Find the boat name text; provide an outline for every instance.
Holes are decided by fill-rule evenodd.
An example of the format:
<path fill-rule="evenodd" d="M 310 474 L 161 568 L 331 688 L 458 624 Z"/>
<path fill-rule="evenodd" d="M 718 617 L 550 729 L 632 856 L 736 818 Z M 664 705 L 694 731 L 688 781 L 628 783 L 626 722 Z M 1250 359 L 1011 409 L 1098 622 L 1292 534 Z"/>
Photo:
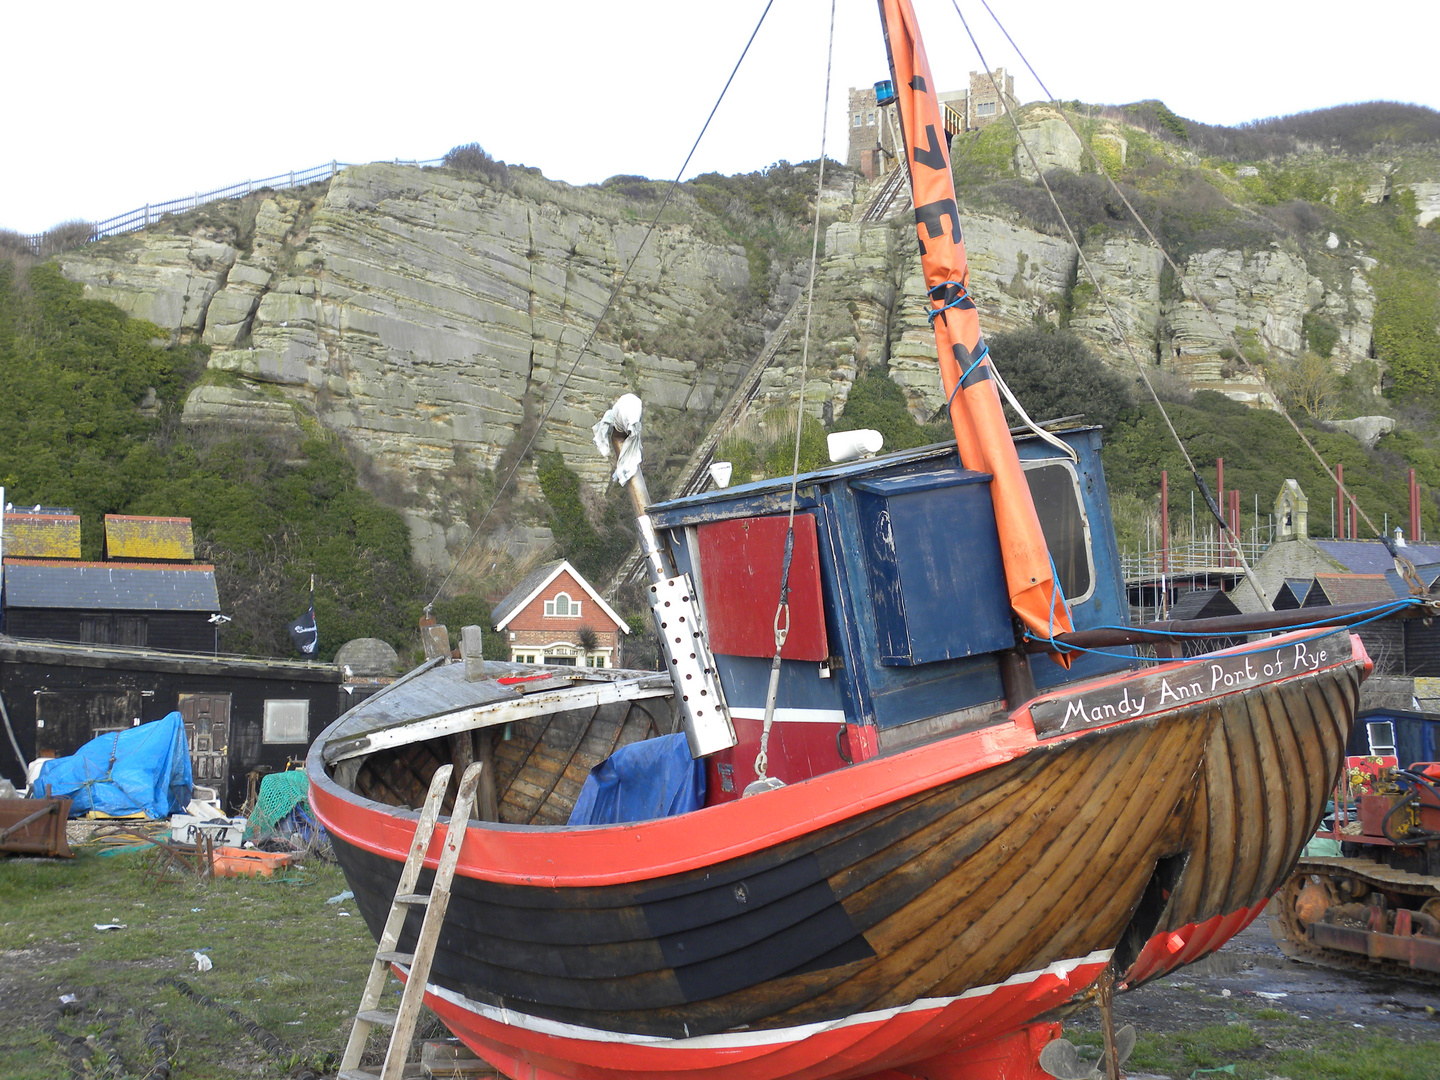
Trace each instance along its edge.
<path fill-rule="evenodd" d="M 1154 714 L 1192 702 L 1315 671 L 1352 658 L 1349 633 L 1342 631 L 1317 639 L 1290 641 L 1274 648 L 1195 661 L 1180 668 L 1151 673 L 1083 693 L 1048 699 L 1031 706 L 1031 715 L 1039 738 L 1055 737 L 1086 728 Z"/>

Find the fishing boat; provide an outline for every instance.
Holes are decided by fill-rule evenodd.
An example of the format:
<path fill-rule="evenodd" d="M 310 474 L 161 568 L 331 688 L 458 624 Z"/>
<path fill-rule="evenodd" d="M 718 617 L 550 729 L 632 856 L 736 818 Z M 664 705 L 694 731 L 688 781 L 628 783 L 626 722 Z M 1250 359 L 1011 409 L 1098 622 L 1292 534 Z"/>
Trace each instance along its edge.
<path fill-rule="evenodd" d="M 466 1044 L 507 1076 L 533 1078 L 1008 1080 L 1046 1076 L 1037 1062 L 1067 1014 L 1210 954 L 1256 917 L 1302 855 L 1338 773 L 1370 659 L 1343 625 L 1314 626 L 1292 611 L 1252 621 L 1278 635 L 1191 659 L 1148 662 L 1132 646 L 1185 631 L 1178 626 L 1130 629 L 1096 428 L 1009 432 L 975 312 L 933 82 L 907 0 L 881 0 L 914 187 L 917 227 L 955 443 L 848 461 L 801 475 L 652 503 L 638 471 L 625 478 L 635 502 L 667 672 L 488 665 L 484 676 L 440 657 L 343 715 L 310 748 L 310 795 L 371 931 L 380 938 L 431 780 L 441 765 L 483 762 L 483 794 L 468 821 L 442 820 L 436 836 L 463 829 L 448 909 L 425 986 L 425 1001 Z M 622 465 L 640 442 L 632 405 L 606 415 Z M 413 948 L 420 917 L 412 914 L 399 948 Z"/>

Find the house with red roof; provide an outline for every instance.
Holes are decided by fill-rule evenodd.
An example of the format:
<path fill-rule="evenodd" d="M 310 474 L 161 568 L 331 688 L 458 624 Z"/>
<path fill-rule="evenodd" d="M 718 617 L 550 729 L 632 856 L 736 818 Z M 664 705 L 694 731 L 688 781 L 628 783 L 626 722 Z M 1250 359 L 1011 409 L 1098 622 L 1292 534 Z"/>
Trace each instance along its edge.
<path fill-rule="evenodd" d="M 623 636 L 630 634 L 630 628 L 568 561 L 561 559 L 533 569 L 491 612 L 495 630 L 506 636 L 512 661 L 522 663 L 597 667 L 620 667 Z"/>

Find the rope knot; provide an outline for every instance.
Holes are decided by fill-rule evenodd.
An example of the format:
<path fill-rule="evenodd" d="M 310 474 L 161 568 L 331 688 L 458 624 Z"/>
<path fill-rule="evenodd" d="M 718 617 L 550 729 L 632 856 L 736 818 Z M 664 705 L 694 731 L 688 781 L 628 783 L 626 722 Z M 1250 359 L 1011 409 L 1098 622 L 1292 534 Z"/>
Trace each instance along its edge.
<path fill-rule="evenodd" d="M 934 319 L 945 311 L 970 299 L 966 286 L 960 282 L 946 281 L 931 287 L 927 290 L 928 297 L 932 300 L 939 300 L 943 306 L 934 308 L 927 312 L 929 322 L 933 325 Z"/>

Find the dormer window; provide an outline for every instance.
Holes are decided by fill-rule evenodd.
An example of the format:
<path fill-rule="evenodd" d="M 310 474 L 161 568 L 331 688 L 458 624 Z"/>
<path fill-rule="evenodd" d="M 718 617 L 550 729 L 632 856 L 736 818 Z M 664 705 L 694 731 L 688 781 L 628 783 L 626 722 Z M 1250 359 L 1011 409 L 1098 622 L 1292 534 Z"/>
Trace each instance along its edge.
<path fill-rule="evenodd" d="M 577 600 L 572 600 L 566 592 L 560 592 L 554 599 L 545 601 L 544 612 L 547 617 L 579 618 L 581 614 L 581 603 Z"/>

